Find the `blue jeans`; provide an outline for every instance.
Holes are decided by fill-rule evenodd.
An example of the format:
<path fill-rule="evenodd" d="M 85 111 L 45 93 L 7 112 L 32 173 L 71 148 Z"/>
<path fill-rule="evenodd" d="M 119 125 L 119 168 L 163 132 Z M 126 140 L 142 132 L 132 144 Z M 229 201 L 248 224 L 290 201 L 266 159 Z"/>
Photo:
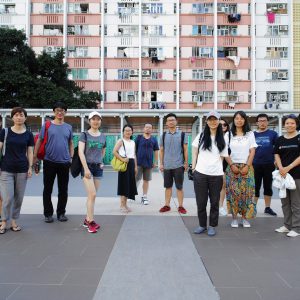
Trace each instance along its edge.
<path fill-rule="evenodd" d="M 98 179 L 100 179 L 103 175 L 103 170 L 102 165 L 97 163 L 98 164 L 94 163 L 87 163 L 89 169 L 93 178 Z M 81 173 L 82 179 L 84 176 L 84 169 L 82 169 Z"/>

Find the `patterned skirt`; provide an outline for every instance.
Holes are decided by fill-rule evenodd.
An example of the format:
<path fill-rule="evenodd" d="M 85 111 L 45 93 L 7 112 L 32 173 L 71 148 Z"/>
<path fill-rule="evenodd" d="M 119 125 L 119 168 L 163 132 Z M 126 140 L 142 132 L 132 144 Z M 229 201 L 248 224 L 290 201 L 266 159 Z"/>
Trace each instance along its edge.
<path fill-rule="evenodd" d="M 255 191 L 255 187 L 254 172 L 253 167 L 251 166 L 248 173 L 244 177 L 240 174 L 234 174 L 229 166 L 227 166 L 226 171 L 226 190 L 227 206 L 228 212 L 236 216 L 239 214 L 247 219 L 251 219 L 255 217 L 257 212 L 256 209 L 256 204 L 253 200 Z M 236 164 L 240 170 L 243 164 Z"/>

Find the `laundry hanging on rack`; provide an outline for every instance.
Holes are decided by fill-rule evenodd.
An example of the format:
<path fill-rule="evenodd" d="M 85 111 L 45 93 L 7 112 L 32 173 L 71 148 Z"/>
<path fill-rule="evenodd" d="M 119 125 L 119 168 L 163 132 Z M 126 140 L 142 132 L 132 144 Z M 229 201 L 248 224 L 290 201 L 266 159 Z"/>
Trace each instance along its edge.
<path fill-rule="evenodd" d="M 235 13 L 233 14 L 229 14 L 228 17 L 228 22 L 232 23 L 239 22 L 241 19 L 241 14 L 237 14 Z"/>
<path fill-rule="evenodd" d="M 236 56 L 226 56 L 226 58 L 234 62 L 235 67 L 238 67 L 240 62 L 240 57 Z"/>
<path fill-rule="evenodd" d="M 267 15 L 268 23 L 275 23 L 275 13 L 271 11 L 270 11 L 266 13 L 268 14 Z"/>

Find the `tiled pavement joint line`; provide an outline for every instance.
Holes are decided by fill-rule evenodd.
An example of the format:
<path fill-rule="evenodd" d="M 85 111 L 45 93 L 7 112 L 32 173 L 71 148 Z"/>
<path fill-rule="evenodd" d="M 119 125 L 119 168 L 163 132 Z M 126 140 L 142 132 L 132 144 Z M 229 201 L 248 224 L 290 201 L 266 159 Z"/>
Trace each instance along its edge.
<path fill-rule="evenodd" d="M 147 217 L 143 216 L 127 216 L 120 231 L 95 294 L 94 300 L 119 300 L 122 294 L 122 300 L 151 300 L 155 299 L 166 300 L 180 300 L 184 299 L 189 300 L 220 300 L 219 296 L 214 287 L 211 280 L 184 224 L 181 217 L 175 217 L 163 218 L 152 216 Z"/>
<path fill-rule="evenodd" d="M 255 258 L 262 259 L 262 256 L 259 255 L 253 248 L 253 247 L 248 246 L 248 247 L 252 253 L 257 257 Z"/>
<path fill-rule="evenodd" d="M 37 267 L 37 268 L 41 268 L 44 263 L 46 262 L 49 257 L 50 256 L 46 256 L 46 257 Z"/>
<path fill-rule="evenodd" d="M 293 287 L 283 278 L 279 272 L 275 272 L 276 276 L 282 280 L 287 287 L 292 289 Z"/>
<path fill-rule="evenodd" d="M 263 297 L 262 296 L 257 289 L 255 291 L 257 295 L 258 295 L 261 300 L 263 300 Z"/>
<path fill-rule="evenodd" d="M 236 262 L 234 258 L 231 258 L 231 260 L 233 263 L 237 268 L 239 272 L 243 272 L 242 271 L 240 267 L 237 262 Z"/>
<path fill-rule="evenodd" d="M 60 285 L 62 285 L 66 279 L 69 275 L 71 271 L 72 270 L 68 270 L 66 274 L 64 276 L 59 284 Z"/>
<path fill-rule="evenodd" d="M 7 300 L 9 300 L 22 286 L 22 284 L 20 284 L 6 299 Z"/>

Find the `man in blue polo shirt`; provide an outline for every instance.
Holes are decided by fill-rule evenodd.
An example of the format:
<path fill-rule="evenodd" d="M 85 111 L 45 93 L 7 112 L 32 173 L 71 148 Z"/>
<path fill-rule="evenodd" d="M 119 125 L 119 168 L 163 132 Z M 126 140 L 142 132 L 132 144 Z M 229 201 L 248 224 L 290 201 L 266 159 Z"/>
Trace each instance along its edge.
<path fill-rule="evenodd" d="M 51 198 L 55 178 L 57 177 L 58 191 L 58 200 L 56 212 L 58 221 L 65 222 L 69 219 L 65 216 L 68 193 L 69 170 L 74 151 L 72 137 L 73 139 L 72 126 L 64 122 L 64 118 L 67 111 L 67 107 L 64 103 L 58 102 L 53 105 L 53 111 L 55 117 L 48 129 L 48 138 L 45 150 L 45 156 L 43 166 L 43 181 L 44 185 L 43 196 L 44 214 L 46 223 L 53 223 L 53 214 L 54 210 Z M 34 154 L 34 163 L 36 162 L 39 149 L 42 141 L 43 141 L 45 133 L 45 123 L 41 130 L 40 135 L 35 147 Z"/>
<path fill-rule="evenodd" d="M 138 173 L 136 179 L 138 185 L 143 176 L 143 195 L 141 198 L 141 203 L 145 205 L 149 205 L 149 201 L 147 195 L 149 187 L 149 182 L 152 178 L 152 172 L 153 168 L 157 167 L 159 146 L 158 145 L 157 139 L 152 136 L 152 126 L 149 122 L 144 125 L 143 135 L 138 135 L 135 141 L 136 143 L 136 155 L 137 159 Z M 155 157 L 153 162 L 153 152 Z"/>
<path fill-rule="evenodd" d="M 258 147 L 256 148 L 255 155 L 253 162 L 255 181 L 255 200 L 257 204 L 259 196 L 262 183 L 263 182 L 264 193 L 265 207 L 264 213 L 269 215 L 276 216 L 277 214 L 270 208 L 271 202 L 271 198 L 273 194 L 272 187 L 272 173 L 275 169 L 274 162 L 274 151 L 275 141 L 277 140 L 278 136 L 276 132 L 272 130 L 268 129 L 268 123 L 269 119 L 268 115 L 263 113 L 258 115 L 256 119 L 258 130 L 254 132 L 255 137 Z"/>

